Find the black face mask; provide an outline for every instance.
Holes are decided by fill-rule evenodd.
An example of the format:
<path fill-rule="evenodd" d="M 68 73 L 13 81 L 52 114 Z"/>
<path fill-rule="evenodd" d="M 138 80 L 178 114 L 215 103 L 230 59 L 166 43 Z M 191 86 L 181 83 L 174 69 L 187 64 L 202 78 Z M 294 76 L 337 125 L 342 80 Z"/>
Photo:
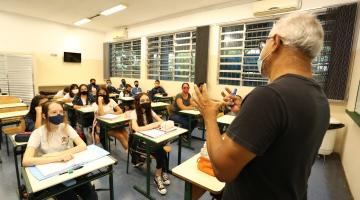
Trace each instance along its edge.
<path fill-rule="evenodd" d="M 109 99 L 110 98 L 105 95 L 98 95 L 98 97 L 103 97 L 104 101 L 107 102 L 108 102 Z"/>
<path fill-rule="evenodd" d="M 138 87 L 138 84 L 135 84 L 135 87 Z"/>
<path fill-rule="evenodd" d="M 95 83 L 90 83 L 94 86 L 97 84 Z"/>
<path fill-rule="evenodd" d="M 88 93 L 88 91 L 81 91 L 81 93 L 80 91 L 81 95 L 87 95 Z"/>
<path fill-rule="evenodd" d="M 151 103 L 144 103 L 140 104 L 141 107 L 146 110 L 151 109 Z"/>

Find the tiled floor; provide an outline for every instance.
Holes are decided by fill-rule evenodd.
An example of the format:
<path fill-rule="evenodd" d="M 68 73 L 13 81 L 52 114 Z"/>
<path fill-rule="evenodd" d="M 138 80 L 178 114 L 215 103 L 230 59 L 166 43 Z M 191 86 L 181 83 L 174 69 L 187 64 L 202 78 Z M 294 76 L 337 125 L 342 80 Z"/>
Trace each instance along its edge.
<path fill-rule="evenodd" d="M 324 163 L 322 158 L 319 158 L 315 161 L 309 181 L 308 198 L 310 200 L 348 200 L 352 199 L 351 195 L 347 186 L 342 166 L 339 157 L 336 155 L 331 155 L 326 158 L 326 162 Z M 145 187 L 145 168 L 141 170 L 134 168 L 131 165 L 129 169 L 129 174 L 126 174 L 126 153 L 121 149 L 119 142 L 116 147 L 112 145 L 112 152 L 114 157 L 119 160 L 114 169 L 114 189 L 115 199 L 120 200 L 135 200 L 147 199 L 132 188 L 136 184 Z M 9 157 L 6 154 L 5 145 L 2 145 L 1 155 L 3 162 L 0 166 L 0 200 L 18 200 L 16 189 L 16 178 L 14 168 L 14 164 L 12 152 Z M 184 198 L 184 182 L 172 176 L 171 177 L 171 185 L 167 188 L 168 192 L 165 196 L 161 196 L 157 191 L 152 181 L 151 183 L 151 194 L 157 199 L 164 199 L 179 200 Z M 194 151 L 182 147 L 182 160 L 185 160 L 198 152 L 203 143 L 202 141 L 193 139 Z M 173 143 L 172 148 L 173 150 L 170 157 L 170 168 L 176 166 L 177 160 L 177 143 Z M 108 186 L 107 177 L 105 177 L 95 182 L 96 188 L 104 188 Z M 105 191 L 98 192 L 99 200 L 105 200 L 109 199 L 109 192 Z M 210 195 L 207 192 L 201 199 L 203 200 L 210 199 Z M 152 171 L 155 167 L 155 160 L 152 163 Z"/>

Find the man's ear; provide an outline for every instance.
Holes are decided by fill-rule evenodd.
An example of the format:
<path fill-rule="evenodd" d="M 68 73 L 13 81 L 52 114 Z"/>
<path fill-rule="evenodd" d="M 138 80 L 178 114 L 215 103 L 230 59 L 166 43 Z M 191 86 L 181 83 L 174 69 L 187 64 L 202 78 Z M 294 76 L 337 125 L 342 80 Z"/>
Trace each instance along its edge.
<path fill-rule="evenodd" d="M 274 52 L 278 50 L 280 46 L 281 44 L 282 46 L 282 41 L 280 36 L 276 34 L 273 36 L 273 43 L 271 49 L 272 47 L 272 52 Z"/>
<path fill-rule="evenodd" d="M 42 118 L 45 119 L 46 119 L 46 118 L 45 114 L 42 114 Z"/>

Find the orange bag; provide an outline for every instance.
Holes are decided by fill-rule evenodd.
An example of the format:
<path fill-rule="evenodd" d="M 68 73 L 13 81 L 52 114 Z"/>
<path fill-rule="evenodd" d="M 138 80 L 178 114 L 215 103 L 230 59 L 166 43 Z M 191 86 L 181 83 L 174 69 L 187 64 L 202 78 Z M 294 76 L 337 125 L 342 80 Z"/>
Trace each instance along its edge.
<path fill-rule="evenodd" d="M 213 170 L 211 162 L 207 158 L 200 156 L 198 160 L 197 161 L 197 166 L 199 170 L 209 175 L 214 176 L 215 176 L 214 170 Z"/>

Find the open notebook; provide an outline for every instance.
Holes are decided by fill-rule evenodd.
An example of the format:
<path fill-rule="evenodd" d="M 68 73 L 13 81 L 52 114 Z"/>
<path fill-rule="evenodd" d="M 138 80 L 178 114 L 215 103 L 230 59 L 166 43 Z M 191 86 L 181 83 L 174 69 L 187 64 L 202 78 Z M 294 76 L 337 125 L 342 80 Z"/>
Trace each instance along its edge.
<path fill-rule="evenodd" d="M 156 138 L 161 136 L 169 132 L 176 130 L 176 127 L 174 127 L 165 131 L 160 129 L 153 129 L 144 131 L 140 131 L 140 133 L 146 136 L 148 136 L 152 138 Z"/>
<path fill-rule="evenodd" d="M 75 169 L 80 166 L 84 165 L 87 163 L 94 161 L 103 157 L 109 155 L 109 152 L 95 145 L 89 145 L 86 150 L 75 154 L 73 159 L 67 162 L 62 162 L 52 163 L 41 165 L 37 165 L 32 167 L 28 167 L 33 176 L 37 178 L 39 180 L 43 180 L 70 170 Z"/>

